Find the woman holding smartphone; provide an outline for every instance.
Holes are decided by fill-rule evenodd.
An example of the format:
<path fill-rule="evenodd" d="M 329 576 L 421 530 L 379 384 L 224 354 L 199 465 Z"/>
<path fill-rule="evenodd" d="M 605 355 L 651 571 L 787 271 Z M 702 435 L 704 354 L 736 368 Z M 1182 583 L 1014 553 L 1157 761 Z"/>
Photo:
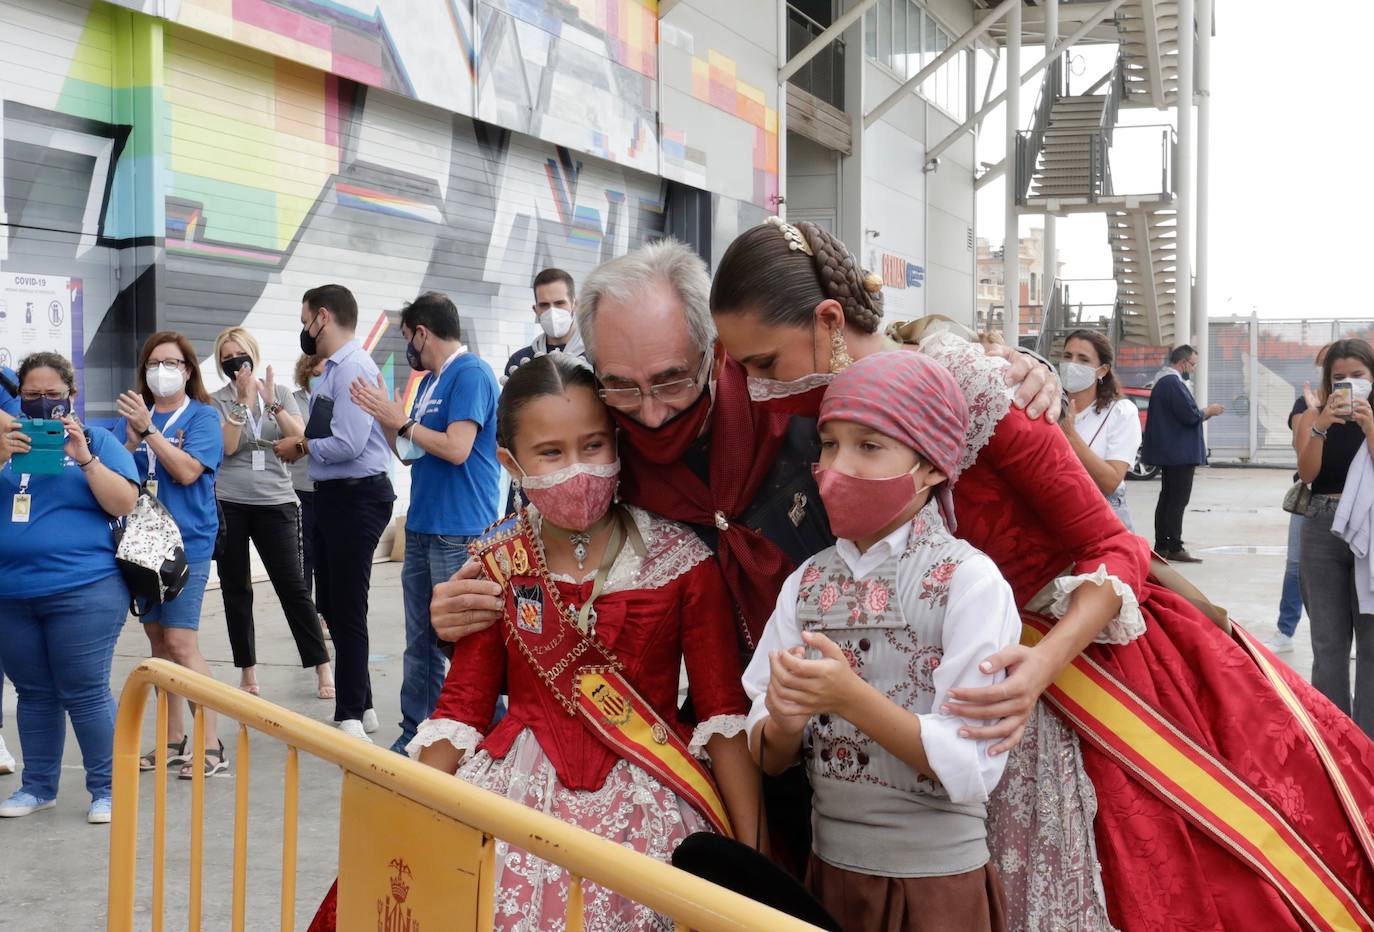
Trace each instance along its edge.
<path fill-rule="evenodd" d="M 1313 656 L 1312 685 L 1355 721 L 1364 732 L 1374 737 L 1374 615 L 1360 614 L 1355 577 L 1355 558 L 1348 543 L 1332 533 L 1332 524 L 1346 485 L 1348 471 L 1363 443 L 1374 452 L 1374 414 L 1369 401 L 1374 370 L 1374 352 L 1365 340 L 1340 340 L 1329 346 L 1323 367 L 1320 408 L 1307 410 L 1298 429 L 1310 436 L 1298 460 L 1300 478 L 1311 485 L 1312 498 L 1302 530 L 1300 575 L 1303 598 L 1310 616 Z M 1350 662 L 1352 639 L 1357 649 L 1356 676 L 1352 701 Z"/>

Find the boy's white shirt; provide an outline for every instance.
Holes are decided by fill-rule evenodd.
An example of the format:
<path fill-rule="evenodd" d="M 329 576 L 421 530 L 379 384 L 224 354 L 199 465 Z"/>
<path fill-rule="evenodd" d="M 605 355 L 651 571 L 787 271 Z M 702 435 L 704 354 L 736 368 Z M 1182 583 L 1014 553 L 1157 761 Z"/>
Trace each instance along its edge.
<path fill-rule="evenodd" d="M 983 723 L 939 713 L 950 689 L 990 686 L 1005 678 L 1005 673 L 984 674 L 977 668 L 980 663 L 1004 647 L 1019 641 L 1022 626 L 1012 591 L 991 560 L 980 552 L 961 563 L 951 579 L 942 638 L 943 657 L 933 676 L 934 693 L 927 712 L 918 714 L 927 759 L 953 803 L 985 802 L 1004 772 L 1008 754 L 990 756 L 989 751 L 996 741 L 964 738 L 957 733 L 961 727 Z M 765 698 L 770 676 L 769 653 L 803 645 L 797 611 L 801 577 L 811 558 L 787 578 L 752 659 L 743 676 L 743 686 L 752 703 L 747 730 L 752 739 L 756 724 L 768 715 Z M 858 582 L 882 566 L 894 554 L 906 550 L 912 525 L 909 521 L 861 554 L 853 541 L 838 539 L 835 550 Z"/>

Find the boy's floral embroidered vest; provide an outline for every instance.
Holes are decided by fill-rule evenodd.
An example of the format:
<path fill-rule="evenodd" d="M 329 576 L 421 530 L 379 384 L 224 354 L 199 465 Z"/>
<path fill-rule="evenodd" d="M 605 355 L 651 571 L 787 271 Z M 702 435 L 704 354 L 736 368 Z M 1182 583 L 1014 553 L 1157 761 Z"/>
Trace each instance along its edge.
<path fill-rule="evenodd" d="M 813 821 L 816 853 L 825 861 L 848 869 L 891 876 L 943 875 L 976 869 L 987 861 L 984 805 L 951 804 L 941 784 L 921 775 L 838 716 L 819 715 L 810 722 L 811 745 L 806 761 L 815 796 Z M 839 646 L 863 680 L 915 715 L 931 713 L 934 694 L 933 675 L 943 656 L 942 633 L 951 580 L 960 564 L 978 551 L 949 534 L 933 501 L 914 518 L 907 548 L 858 581 L 833 547 L 816 556 L 804 571 L 799 592 L 798 617 L 802 629 L 822 632 Z"/>

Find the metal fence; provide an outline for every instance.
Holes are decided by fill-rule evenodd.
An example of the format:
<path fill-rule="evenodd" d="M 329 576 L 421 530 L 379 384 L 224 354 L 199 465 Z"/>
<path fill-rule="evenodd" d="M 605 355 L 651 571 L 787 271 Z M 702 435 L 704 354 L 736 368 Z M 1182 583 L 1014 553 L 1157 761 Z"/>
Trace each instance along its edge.
<path fill-rule="evenodd" d="M 1225 404 L 1226 412 L 1208 422 L 1208 440 L 1213 462 L 1293 466 L 1295 461 L 1287 419 L 1306 382 L 1317 386 L 1321 373 L 1314 362 L 1318 349 L 1334 340 L 1352 338 L 1374 340 L 1374 321 L 1324 319 L 1264 320 L 1254 317 L 1211 319 L 1209 329 L 1208 401 Z M 1125 386 L 1147 387 L 1167 361 L 1168 347 L 1121 346 L 1115 366 Z"/>

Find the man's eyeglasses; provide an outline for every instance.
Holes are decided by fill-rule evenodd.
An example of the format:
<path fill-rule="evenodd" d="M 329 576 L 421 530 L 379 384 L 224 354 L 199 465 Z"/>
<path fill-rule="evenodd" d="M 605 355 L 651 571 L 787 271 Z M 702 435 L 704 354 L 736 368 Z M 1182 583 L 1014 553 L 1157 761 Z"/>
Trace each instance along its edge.
<path fill-rule="evenodd" d="M 182 360 L 176 359 L 167 359 L 158 361 L 150 360 L 146 365 L 146 370 L 150 372 L 160 368 L 169 371 L 179 371 L 186 367 L 186 363 Z"/>
<path fill-rule="evenodd" d="M 706 384 L 714 354 L 708 350 L 704 355 L 696 376 L 654 384 L 650 386 L 649 392 L 656 400 L 668 404 L 680 403 L 689 400 L 698 387 Z M 607 405 L 621 410 L 632 410 L 641 406 L 644 400 L 644 394 L 639 386 L 624 388 L 600 388 L 598 394 Z"/>

